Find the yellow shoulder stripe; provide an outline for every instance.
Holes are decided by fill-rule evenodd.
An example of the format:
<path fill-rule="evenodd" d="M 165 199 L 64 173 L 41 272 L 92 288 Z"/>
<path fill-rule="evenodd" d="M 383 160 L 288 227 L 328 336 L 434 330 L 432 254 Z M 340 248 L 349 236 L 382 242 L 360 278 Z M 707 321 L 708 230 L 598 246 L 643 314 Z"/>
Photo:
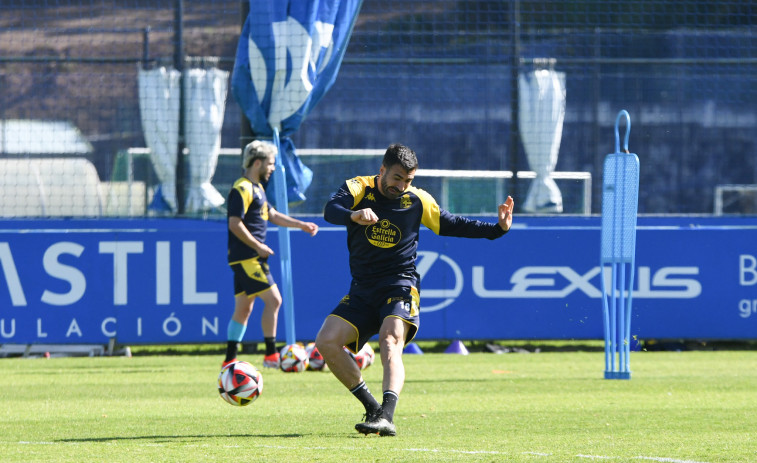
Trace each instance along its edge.
<path fill-rule="evenodd" d="M 423 208 L 421 223 L 438 235 L 440 231 L 440 207 L 432 196 L 424 190 L 412 186 L 408 189 L 415 194 L 421 201 Z"/>
<path fill-rule="evenodd" d="M 374 176 L 360 176 L 347 180 L 346 184 L 348 188 L 354 199 L 353 208 L 360 202 L 365 194 L 367 186 L 368 187 L 374 188 Z"/>
<path fill-rule="evenodd" d="M 242 198 L 245 210 L 246 211 L 248 209 L 254 198 L 254 191 L 252 183 L 247 178 L 242 177 L 234 183 L 233 188 L 237 190 Z"/>

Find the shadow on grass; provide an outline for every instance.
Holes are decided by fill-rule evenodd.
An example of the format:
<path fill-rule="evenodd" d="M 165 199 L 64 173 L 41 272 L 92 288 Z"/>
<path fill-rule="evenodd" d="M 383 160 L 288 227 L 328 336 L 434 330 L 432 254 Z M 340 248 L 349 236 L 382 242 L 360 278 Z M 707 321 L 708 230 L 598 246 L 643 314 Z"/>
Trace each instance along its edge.
<path fill-rule="evenodd" d="M 167 442 L 188 439 L 225 438 L 294 438 L 303 438 L 303 434 L 290 433 L 286 434 L 225 434 L 179 435 L 175 435 L 171 436 L 163 435 L 135 436 L 120 436 L 102 437 L 80 438 L 73 438 L 57 439 L 56 442 L 78 443 L 85 442 L 103 442 L 139 440 L 164 441 Z"/>
<path fill-rule="evenodd" d="M 503 381 L 503 379 L 507 379 L 506 375 L 502 374 L 493 375 L 493 376 L 489 378 L 483 378 L 471 379 L 467 378 L 451 379 L 448 378 L 444 380 L 444 384 L 457 382 L 462 383 L 475 383 L 479 384 L 486 383 L 498 383 Z M 426 383 L 433 384 L 439 384 L 439 379 L 407 379 L 404 384 L 422 384 Z"/>

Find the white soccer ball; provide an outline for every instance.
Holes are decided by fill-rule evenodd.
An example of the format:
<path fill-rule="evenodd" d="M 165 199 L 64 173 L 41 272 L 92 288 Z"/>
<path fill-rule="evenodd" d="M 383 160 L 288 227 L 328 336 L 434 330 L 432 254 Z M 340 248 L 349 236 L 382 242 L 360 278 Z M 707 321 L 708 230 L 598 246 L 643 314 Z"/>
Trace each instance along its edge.
<path fill-rule="evenodd" d="M 361 367 L 361 369 L 365 369 L 373 364 L 375 360 L 375 352 L 370 344 L 366 343 L 361 349 L 356 356 L 356 360 Z"/>
<path fill-rule="evenodd" d="M 313 371 L 320 371 L 324 369 L 326 365 L 325 360 L 322 355 L 319 351 L 314 342 L 309 342 L 305 348 L 308 355 L 308 364 L 307 369 Z"/>
<path fill-rule="evenodd" d="M 262 375 L 252 364 L 242 361 L 237 361 L 224 366 L 218 376 L 218 391 L 221 397 L 230 404 L 237 406 L 246 406 L 253 402 L 261 395 L 263 388 L 263 379 Z"/>
<path fill-rule="evenodd" d="M 375 359 L 375 352 L 370 344 L 366 343 L 357 354 L 352 353 L 350 350 L 345 347 L 344 349 L 349 353 L 352 358 L 356 363 L 361 370 L 365 369 L 374 363 Z"/>
<path fill-rule="evenodd" d="M 285 372 L 301 372 L 306 370 L 309 362 L 309 357 L 304 347 L 300 344 L 290 344 L 283 347 L 280 352 L 280 369 Z"/>

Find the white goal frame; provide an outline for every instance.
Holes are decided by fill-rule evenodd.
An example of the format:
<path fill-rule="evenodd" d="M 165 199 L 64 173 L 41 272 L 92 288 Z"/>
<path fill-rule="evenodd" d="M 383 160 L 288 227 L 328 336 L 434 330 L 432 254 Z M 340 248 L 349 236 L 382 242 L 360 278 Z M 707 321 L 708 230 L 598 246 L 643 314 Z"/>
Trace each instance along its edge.
<path fill-rule="evenodd" d="M 440 201 L 440 206 L 446 210 L 449 206 L 449 179 L 471 178 L 512 179 L 513 175 L 512 171 L 455 170 L 435 169 L 417 169 L 416 176 L 436 177 L 442 179 L 442 191 Z M 583 182 L 583 197 L 581 215 L 591 215 L 591 209 L 592 177 L 590 172 L 560 171 L 560 172 L 551 172 L 550 177 L 555 180 L 578 180 Z M 536 178 L 536 172 L 532 171 L 517 171 L 517 178 L 532 180 Z M 503 183 L 497 183 L 496 197 L 504 201 Z"/>
<path fill-rule="evenodd" d="M 725 192 L 733 192 L 742 193 L 753 192 L 757 193 L 757 184 L 722 184 L 715 187 L 714 200 L 714 214 L 719 216 L 724 214 L 723 210 L 724 208 L 724 201 L 723 197 Z"/>
<path fill-rule="evenodd" d="M 441 197 L 437 198 L 442 208 L 449 209 L 450 179 L 500 179 L 504 180 L 513 179 L 513 171 L 461 170 L 435 169 L 421 169 L 417 169 L 416 176 L 421 177 L 436 177 L 441 178 Z M 550 174 L 551 178 L 555 180 L 575 180 L 583 182 L 581 211 L 581 215 L 590 215 L 592 202 L 592 176 L 591 172 L 569 171 L 557 171 Z M 384 155 L 386 149 L 313 149 L 297 148 L 297 154 L 304 158 L 311 156 L 356 156 L 379 157 Z M 133 156 L 149 154 L 149 148 L 133 148 L 128 149 L 127 153 L 128 175 L 131 180 L 133 174 Z M 499 201 L 505 201 L 504 182 L 497 182 L 495 188 L 495 194 Z M 536 171 L 517 171 L 517 179 L 532 180 L 536 178 Z M 240 156 L 240 149 L 234 148 L 222 148 L 219 153 L 220 156 Z"/>

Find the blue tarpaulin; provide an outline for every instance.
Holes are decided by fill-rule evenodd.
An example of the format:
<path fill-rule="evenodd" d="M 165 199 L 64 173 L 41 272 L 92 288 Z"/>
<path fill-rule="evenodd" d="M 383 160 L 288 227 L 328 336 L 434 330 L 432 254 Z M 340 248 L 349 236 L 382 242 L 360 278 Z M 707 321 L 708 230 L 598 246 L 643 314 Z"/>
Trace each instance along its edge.
<path fill-rule="evenodd" d="M 273 139 L 274 128 L 278 130 L 281 140 L 280 158 L 286 171 L 287 196 L 292 204 L 305 200 L 305 192 L 312 180 L 312 172 L 297 157 L 294 145 L 289 138 L 300 126 L 307 115 L 334 83 L 362 0 L 257 0 L 250 2 L 250 10 L 239 41 L 232 78 L 232 91 L 249 121 L 256 138 Z M 275 183 L 267 186 L 268 198 L 275 198 Z"/>

